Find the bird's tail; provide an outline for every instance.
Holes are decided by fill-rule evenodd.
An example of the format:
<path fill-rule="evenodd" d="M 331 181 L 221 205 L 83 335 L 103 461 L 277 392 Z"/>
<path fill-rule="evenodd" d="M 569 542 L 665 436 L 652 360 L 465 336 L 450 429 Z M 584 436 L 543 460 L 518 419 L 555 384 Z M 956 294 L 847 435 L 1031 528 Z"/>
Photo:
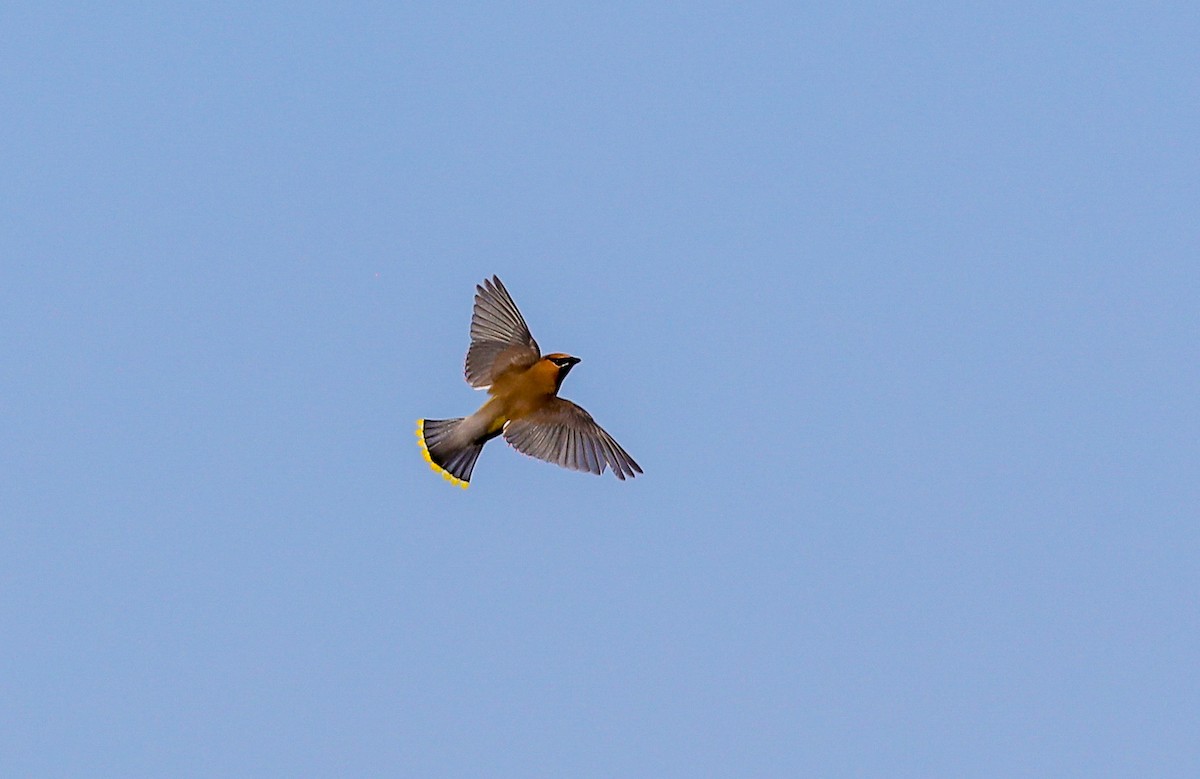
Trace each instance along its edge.
<path fill-rule="evenodd" d="M 423 455 L 433 470 L 452 483 L 463 488 L 468 487 L 475 463 L 483 447 L 484 442 L 478 441 L 463 428 L 464 417 L 444 420 L 418 420 L 416 433 Z"/>

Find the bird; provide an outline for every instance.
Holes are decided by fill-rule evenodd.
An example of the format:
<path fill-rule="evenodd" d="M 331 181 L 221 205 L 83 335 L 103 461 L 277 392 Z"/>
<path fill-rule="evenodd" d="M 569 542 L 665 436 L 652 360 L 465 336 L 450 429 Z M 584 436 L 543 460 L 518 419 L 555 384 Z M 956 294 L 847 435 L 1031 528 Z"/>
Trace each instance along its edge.
<path fill-rule="evenodd" d="M 487 442 L 501 435 L 518 452 L 571 469 L 601 475 L 608 467 L 622 481 L 644 472 L 640 466 L 582 407 L 557 395 L 565 378 L 581 358 L 557 351 L 543 356 L 524 319 L 498 275 L 477 284 L 464 375 L 468 384 L 478 390 L 486 390 L 490 398 L 471 416 L 449 419 L 419 419 L 416 430 L 419 447 L 432 469 L 453 484 L 467 489 L 479 454 Z"/>

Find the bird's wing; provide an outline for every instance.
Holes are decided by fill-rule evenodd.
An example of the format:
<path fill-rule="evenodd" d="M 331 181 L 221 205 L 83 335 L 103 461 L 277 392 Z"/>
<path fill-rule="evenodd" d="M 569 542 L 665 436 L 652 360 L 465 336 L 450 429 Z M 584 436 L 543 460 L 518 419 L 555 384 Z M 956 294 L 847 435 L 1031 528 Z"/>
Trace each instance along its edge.
<path fill-rule="evenodd" d="M 571 469 L 601 474 L 610 466 L 617 477 L 622 480 L 643 472 L 641 468 L 623 448 L 582 408 L 570 401 L 555 397 L 541 409 L 531 414 L 509 422 L 504 429 L 505 440 L 520 452 Z"/>
<path fill-rule="evenodd" d="M 490 386 L 498 375 L 513 367 L 528 367 L 540 359 L 540 350 L 518 309 L 498 277 L 494 277 L 477 286 L 470 332 L 471 341 L 465 364 L 465 377 L 470 386 L 480 389 Z"/>

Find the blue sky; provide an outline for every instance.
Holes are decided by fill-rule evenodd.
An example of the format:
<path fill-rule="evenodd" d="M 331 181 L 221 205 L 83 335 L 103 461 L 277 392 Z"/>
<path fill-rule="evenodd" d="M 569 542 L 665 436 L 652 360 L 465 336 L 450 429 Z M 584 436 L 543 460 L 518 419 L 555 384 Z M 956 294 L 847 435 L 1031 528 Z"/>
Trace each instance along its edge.
<path fill-rule="evenodd" d="M 857 4 L 834 10 L 779 4 L 377 4 L 31 5 L 0 10 L 0 321 L 6 333 L 0 355 L 0 767 L 7 776 L 1198 776 L 1200 536 L 1200 261 L 1200 13 L 1190 4 L 1016 4 Z M 583 357 L 564 386 L 646 469 L 630 483 L 565 471 L 490 443 L 466 492 L 427 469 L 411 435 L 416 418 L 465 415 L 482 400 L 461 380 L 473 285 L 495 272 L 505 281 L 543 348 Z"/>

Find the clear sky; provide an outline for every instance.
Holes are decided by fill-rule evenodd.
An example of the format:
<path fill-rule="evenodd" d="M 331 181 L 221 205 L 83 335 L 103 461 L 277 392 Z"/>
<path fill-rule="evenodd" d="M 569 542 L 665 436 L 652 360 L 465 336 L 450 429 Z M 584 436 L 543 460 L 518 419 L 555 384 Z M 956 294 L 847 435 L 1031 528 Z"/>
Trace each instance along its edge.
<path fill-rule="evenodd" d="M 859 3 L 829 11 L 797 4 L 214 3 L 194 4 L 9 3 L 0 13 L 0 766 L 3 776 L 910 777 L 1200 777 L 1200 12 L 1195 3 Z M 566 471 L 489 443 L 465 492 L 428 469 L 412 437 L 416 418 L 466 415 L 482 401 L 461 378 L 474 285 L 494 272 L 506 282 L 542 347 L 583 357 L 564 386 L 646 469 L 630 482 Z"/>

